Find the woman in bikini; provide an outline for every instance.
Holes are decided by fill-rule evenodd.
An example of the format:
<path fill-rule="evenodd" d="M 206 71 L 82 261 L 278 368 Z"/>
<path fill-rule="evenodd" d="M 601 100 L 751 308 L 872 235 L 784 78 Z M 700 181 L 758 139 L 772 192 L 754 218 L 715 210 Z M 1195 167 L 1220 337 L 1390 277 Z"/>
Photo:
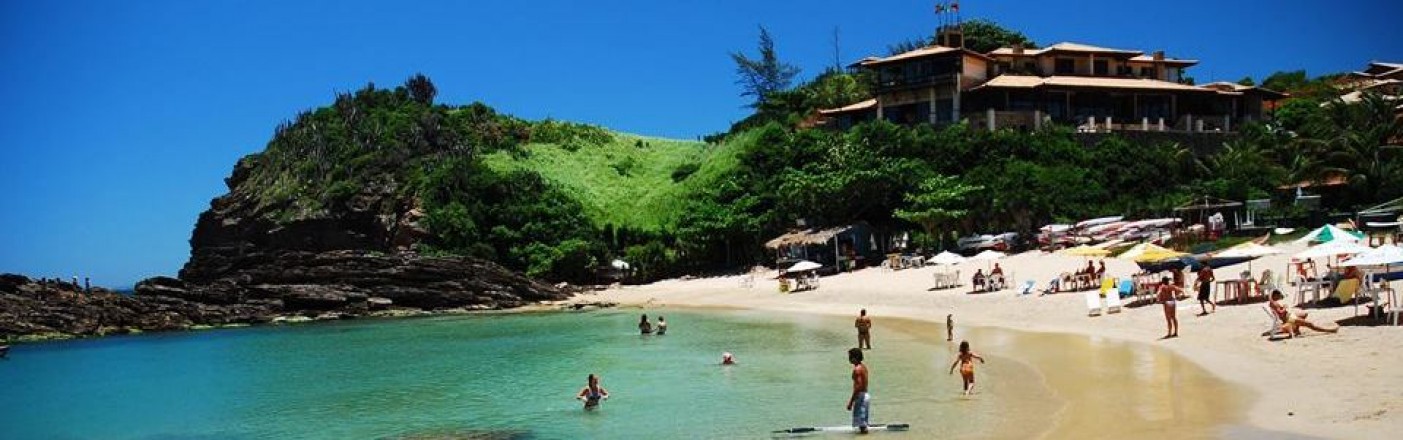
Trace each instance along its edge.
<path fill-rule="evenodd" d="M 1303 327 L 1326 333 L 1334 333 L 1338 332 L 1339 327 L 1327 328 L 1321 327 L 1311 322 L 1306 320 L 1308 314 L 1303 312 L 1299 314 L 1293 313 L 1279 301 L 1285 297 L 1279 290 L 1275 290 L 1271 293 L 1269 305 L 1270 310 L 1281 320 L 1282 324 L 1280 327 L 1281 331 L 1287 334 L 1289 339 L 1301 335 L 1300 327 Z"/>
<path fill-rule="evenodd" d="M 1162 277 L 1160 284 L 1156 289 L 1157 299 L 1163 305 L 1163 309 L 1168 329 L 1165 339 L 1177 337 L 1178 323 L 1176 313 L 1176 298 L 1182 293 L 1182 289 L 1172 284 L 1169 277 Z"/>
<path fill-rule="evenodd" d="M 587 381 L 587 386 L 577 394 L 576 399 L 584 401 L 584 410 L 589 410 L 596 409 L 599 405 L 601 401 L 608 398 L 609 394 L 607 390 L 599 386 L 599 378 L 593 374 L 589 374 Z"/>
<path fill-rule="evenodd" d="M 973 360 L 978 359 L 981 363 L 985 363 L 985 359 L 970 350 L 970 344 L 966 341 L 962 341 L 959 348 L 960 352 L 957 356 L 957 358 L 950 368 L 950 374 L 953 374 L 956 367 L 958 366 L 962 375 L 963 385 L 963 394 L 967 396 L 971 393 L 975 383 Z"/>

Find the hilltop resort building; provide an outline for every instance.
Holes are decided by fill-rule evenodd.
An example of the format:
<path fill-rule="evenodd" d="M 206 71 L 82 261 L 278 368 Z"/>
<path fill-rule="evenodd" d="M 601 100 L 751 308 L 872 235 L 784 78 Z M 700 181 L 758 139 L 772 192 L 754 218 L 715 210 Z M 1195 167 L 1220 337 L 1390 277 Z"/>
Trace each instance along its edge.
<path fill-rule="evenodd" d="M 875 76 L 874 98 L 848 106 L 820 111 L 821 123 L 844 127 L 866 120 L 881 119 L 904 124 L 926 123 L 940 125 L 967 120 L 973 128 L 994 129 L 1008 127 L 1035 129 L 1049 123 L 1076 126 L 1079 131 L 1096 132 L 1126 130 L 1230 133 L 1242 123 L 1264 119 L 1277 101 L 1287 97 L 1281 92 L 1229 83 L 1187 84 L 1185 70 L 1199 61 L 1168 57 L 1161 50 L 1150 53 L 1073 43 L 1060 43 L 1036 49 L 1013 45 L 982 54 L 965 48 L 959 24 L 941 28 L 937 44 L 882 58 L 870 57 L 848 66 L 852 70 Z"/>

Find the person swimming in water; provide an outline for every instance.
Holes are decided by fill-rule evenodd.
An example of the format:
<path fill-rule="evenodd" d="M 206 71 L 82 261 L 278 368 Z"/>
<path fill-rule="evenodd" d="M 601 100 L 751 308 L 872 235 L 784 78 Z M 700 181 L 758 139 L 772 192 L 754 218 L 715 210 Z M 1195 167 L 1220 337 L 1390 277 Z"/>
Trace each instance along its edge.
<path fill-rule="evenodd" d="M 663 316 L 658 316 L 658 322 L 656 328 L 656 334 L 661 336 L 666 334 L 667 328 L 667 324 Z"/>
<path fill-rule="evenodd" d="M 597 409 L 601 401 L 609 397 L 608 391 L 599 385 L 599 378 L 594 374 L 589 374 L 587 380 L 587 385 L 577 394 L 576 398 L 583 401 L 585 410 Z"/>
<path fill-rule="evenodd" d="M 735 365 L 736 362 L 732 353 L 728 352 L 724 352 L 722 356 L 722 360 L 721 365 Z"/>
<path fill-rule="evenodd" d="M 638 325 L 641 334 L 646 335 L 653 333 L 653 325 L 649 322 L 646 314 L 643 314 L 640 321 Z"/>
<path fill-rule="evenodd" d="M 959 348 L 960 352 L 957 356 L 957 358 L 950 368 L 950 373 L 952 375 L 957 365 L 959 367 L 963 382 L 963 394 L 967 396 L 972 392 L 975 382 L 973 360 L 978 359 L 981 364 L 985 362 L 984 358 L 971 351 L 968 341 L 962 341 Z"/>

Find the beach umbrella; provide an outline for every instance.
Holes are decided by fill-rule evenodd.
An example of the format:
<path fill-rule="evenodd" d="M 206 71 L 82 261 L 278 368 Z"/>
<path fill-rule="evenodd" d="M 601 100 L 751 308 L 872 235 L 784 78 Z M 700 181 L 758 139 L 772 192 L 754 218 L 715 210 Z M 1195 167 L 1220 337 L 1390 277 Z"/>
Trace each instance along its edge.
<path fill-rule="evenodd" d="M 930 258 L 927 262 L 931 264 L 942 265 L 956 265 L 962 263 L 967 260 L 964 256 L 947 251 L 944 251 Z"/>
<path fill-rule="evenodd" d="M 803 261 L 799 261 L 786 270 L 792 272 L 796 272 L 814 270 L 822 267 L 821 264 L 805 260 Z"/>
<path fill-rule="evenodd" d="M 1228 258 L 1249 257 L 1258 257 L 1279 254 L 1283 252 L 1276 248 L 1262 245 L 1252 242 L 1246 242 L 1241 244 L 1231 247 L 1215 254 L 1218 257 Z"/>
<path fill-rule="evenodd" d="M 1335 241 L 1345 241 L 1358 242 L 1364 239 L 1363 234 L 1350 232 L 1333 225 L 1325 225 L 1294 241 L 1295 243 L 1304 244 L 1315 242 L 1327 243 Z"/>
<path fill-rule="evenodd" d="M 968 259 L 971 261 L 989 261 L 991 270 L 992 270 L 992 261 L 1005 257 L 1008 254 L 992 250 L 985 250 Z"/>
<path fill-rule="evenodd" d="M 1382 266 L 1398 264 L 1403 264 L 1403 247 L 1400 247 L 1395 244 L 1389 244 L 1363 252 L 1356 255 L 1348 261 L 1341 264 L 1341 266 Z"/>
<path fill-rule="evenodd" d="M 1353 241 L 1341 240 L 1335 240 L 1309 248 L 1292 256 L 1296 259 L 1303 259 L 1323 257 L 1332 257 L 1342 255 L 1353 255 L 1368 251 L 1372 249 Z"/>
<path fill-rule="evenodd" d="M 1059 252 L 1064 255 L 1083 257 L 1103 257 L 1110 254 L 1110 251 L 1106 249 L 1093 247 L 1085 245 L 1080 245 L 1080 246 L 1069 248 Z"/>
<path fill-rule="evenodd" d="M 1133 259 L 1136 263 L 1145 262 L 1156 262 L 1180 258 L 1189 254 L 1172 250 L 1156 246 L 1157 249 L 1150 249 L 1143 252 L 1137 257 Z"/>
<path fill-rule="evenodd" d="M 1133 246 L 1125 251 L 1116 256 L 1115 258 L 1133 261 L 1149 249 L 1153 248 L 1164 249 L 1151 243 L 1143 242 Z"/>
<path fill-rule="evenodd" d="M 1246 261 L 1249 265 L 1248 271 L 1252 272 L 1252 261 L 1259 257 L 1278 254 L 1283 252 L 1273 247 L 1265 246 L 1252 242 L 1246 242 L 1241 244 L 1234 246 L 1213 255 L 1216 258 L 1230 259 L 1243 258 L 1251 258 Z"/>
<path fill-rule="evenodd" d="M 1008 255 L 1004 253 L 992 250 L 986 250 L 979 253 L 974 256 L 969 258 L 969 260 L 976 261 L 990 261 L 1000 259 Z"/>
<path fill-rule="evenodd" d="M 626 270 L 630 269 L 629 263 L 620 259 L 616 259 L 611 262 L 611 267 L 618 270 Z"/>

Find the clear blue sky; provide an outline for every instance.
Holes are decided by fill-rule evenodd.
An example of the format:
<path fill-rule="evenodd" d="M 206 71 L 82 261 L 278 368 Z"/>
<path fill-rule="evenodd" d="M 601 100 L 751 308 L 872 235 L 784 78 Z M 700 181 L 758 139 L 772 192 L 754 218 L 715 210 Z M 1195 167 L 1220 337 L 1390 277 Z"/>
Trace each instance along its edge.
<path fill-rule="evenodd" d="M 278 122 L 370 82 L 390 87 L 419 71 L 436 82 L 442 103 L 482 102 L 531 120 L 546 117 L 593 123 L 640 134 L 685 138 L 720 131 L 744 115 L 728 51 L 754 51 L 757 24 L 769 27 L 781 56 L 812 76 L 834 62 L 832 34 L 837 27 L 843 62 L 882 52 L 887 44 L 932 33 L 932 1 L 723 1 L 509 1 L 402 3 L 354 1 L 61 1 L 13 0 L 0 2 L 0 262 L 0 271 L 39 276 L 91 276 L 98 285 L 124 287 L 150 275 L 175 274 L 188 256 L 188 239 L 197 215 L 225 190 L 222 181 L 239 157 L 261 150 Z M 1075 2 L 963 1 L 964 16 L 989 18 L 1022 31 L 1041 44 L 1068 41 L 1153 51 L 1202 60 L 1190 73 L 1200 81 L 1264 76 L 1276 70 L 1305 69 L 1312 74 L 1359 69 L 1372 59 L 1403 61 L 1403 1 L 1217 1 L 1135 2 L 1092 0 Z"/>

